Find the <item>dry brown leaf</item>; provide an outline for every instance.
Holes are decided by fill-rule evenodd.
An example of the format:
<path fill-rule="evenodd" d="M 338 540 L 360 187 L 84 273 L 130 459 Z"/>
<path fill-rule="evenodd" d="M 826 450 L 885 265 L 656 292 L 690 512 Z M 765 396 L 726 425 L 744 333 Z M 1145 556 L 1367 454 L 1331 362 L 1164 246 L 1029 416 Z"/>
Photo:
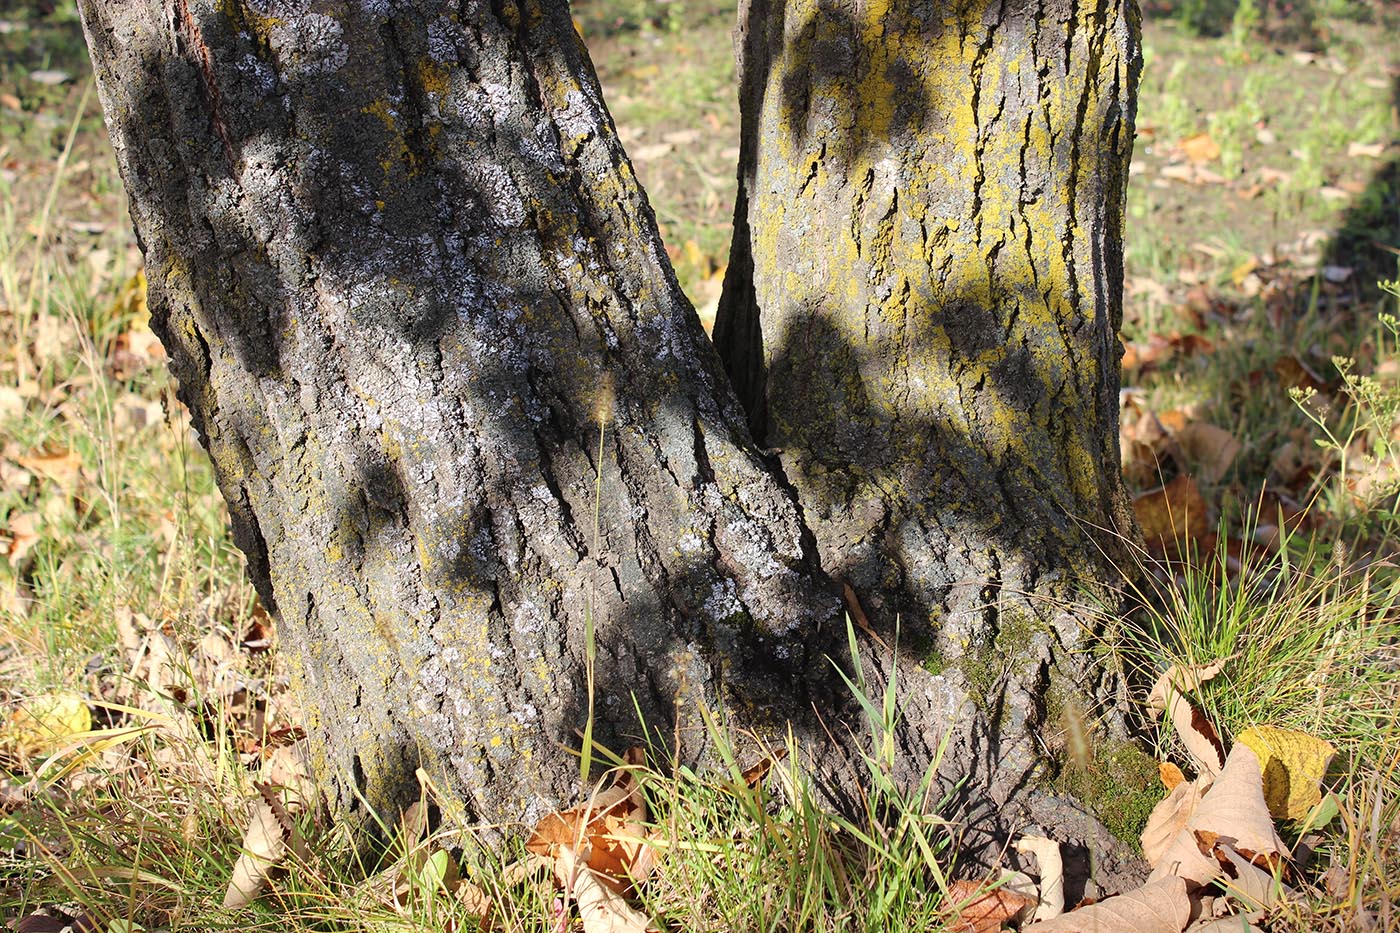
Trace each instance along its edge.
<path fill-rule="evenodd" d="M 243 908 L 259 895 L 267 883 L 269 871 L 276 866 L 286 854 L 286 833 L 273 810 L 266 801 L 260 801 L 254 810 L 251 821 L 242 841 L 242 852 L 234 866 L 231 880 L 223 901 L 224 909 Z"/>
<path fill-rule="evenodd" d="M 1022 836 L 1015 840 L 1013 846 L 1018 852 L 1035 856 L 1040 876 L 1039 902 L 1030 918 L 1034 921 L 1050 920 L 1064 912 L 1064 880 L 1063 859 L 1059 844 L 1051 839 L 1039 836 Z"/>
<path fill-rule="evenodd" d="M 1192 162 L 1200 164 L 1210 162 L 1219 158 L 1221 154 L 1221 149 L 1219 145 L 1209 134 L 1201 133 L 1182 140 L 1180 146 Z"/>
<path fill-rule="evenodd" d="M 1192 904 L 1185 881 L 1179 878 L 1167 878 L 1061 915 L 1051 920 L 1031 924 L 1024 930 L 1039 933 L 1179 933 L 1190 921 Z"/>
<path fill-rule="evenodd" d="M 546 816 L 537 825 L 526 843 L 526 850 L 534 854 L 556 856 L 565 847 L 586 852 L 586 865 L 597 872 L 602 883 L 623 894 L 635 880 L 640 880 L 643 867 L 648 872 L 654 869 L 654 858 L 642 860 L 642 853 L 647 847 L 645 799 L 640 787 L 630 773 L 624 770 L 612 786 L 600 792 L 588 803 Z M 628 751 L 628 762 L 640 763 L 640 749 Z"/>
<path fill-rule="evenodd" d="M 1143 854 L 1149 865 L 1155 867 L 1163 856 L 1171 847 L 1178 834 L 1185 828 L 1212 782 L 1210 777 L 1205 776 L 1193 782 L 1181 781 L 1173 785 L 1168 796 L 1156 805 L 1150 815 L 1140 837 Z"/>
<path fill-rule="evenodd" d="M 1192 422 L 1182 427 L 1175 436 L 1184 453 L 1198 468 L 1200 474 L 1205 481 L 1212 484 L 1220 482 L 1242 449 L 1242 445 L 1230 432 L 1211 424 L 1203 422 Z"/>
<path fill-rule="evenodd" d="M 623 897 L 604 883 L 604 879 L 580 860 L 571 846 L 564 845 L 559 848 L 556 858 L 555 869 L 556 877 L 563 888 L 571 893 L 578 907 L 584 933 L 659 933 L 660 929 L 647 915 L 630 906 Z"/>
<path fill-rule="evenodd" d="M 1160 553 L 1177 548 L 1189 541 L 1203 537 L 1210 531 L 1209 508 L 1194 480 L 1188 475 L 1182 473 L 1162 488 L 1138 494 L 1133 500 L 1134 510 L 1139 525 L 1148 544 Z"/>
<path fill-rule="evenodd" d="M 1146 699 L 1146 703 L 1149 719 L 1155 721 L 1167 707 L 1168 696 L 1172 693 L 1192 693 L 1213 679 L 1223 670 L 1225 665 L 1239 655 L 1235 654 L 1212 662 L 1195 664 L 1176 664 L 1169 667 L 1155 682 Z"/>
<path fill-rule="evenodd" d="M 1170 791 L 1186 780 L 1185 776 L 1179 767 L 1172 763 L 1164 761 L 1159 763 L 1159 776 L 1165 788 Z"/>
<path fill-rule="evenodd" d="M 1225 761 L 1224 747 L 1214 727 L 1199 709 L 1184 696 L 1216 676 L 1231 657 L 1208 664 L 1196 665 L 1173 665 L 1156 681 L 1146 701 L 1148 718 L 1155 721 L 1163 711 L 1167 711 L 1175 729 L 1192 759 L 1192 763 L 1198 772 L 1214 776 L 1220 773 Z"/>
<path fill-rule="evenodd" d="M 65 449 L 59 449 L 15 458 L 15 462 L 26 469 L 50 480 L 65 490 L 72 489 L 76 484 L 81 474 L 82 464 L 81 457 L 75 452 Z"/>
<path fill-rule="evenodd" d="M 39 533 L 40 517 L 36 512 L 12 513 L 8 518 L 4 536 L 8 541 L 5 546 L 6 556 L 12 567 L 19 567 L 31 550 L 41 539 Z"/>
<path fill-rule="evenodd" d="M 453 893 L 455 897 L 463 906 L 467 912 L 477 917 L 485 925 L 489 925 L 489 919 L 494 909 L 494 900 L 480 887 L 470 882 L 462 880 L 457 885 Z"/>
<path fill-rule="evenodd" d="M 1221 773 L 1196 807 L 1194 812 L 1155 866 L 1148 881 L 1155 881 L 1170 876 L 1182 877 L 1197 884 L 1205 884 L 1223 874 L 1218 859 L 1201 852 L 1199 838 L 1211 839 L 1211 846 L 1223 841 L 1251 858 L 1260 858 L 1271 865 L 1287 855 L 1287 848 L 1278 836 L 1264 800 L 1262 778 L 1257 755 L 1247 746 L 1237 743 L 1233 748 Z"/>
<path fill-rule="evenodd" d="M 849 583 L 843 582 L 843 599 L 846 609 L 852 620 L 859 629 L 868 635 L 887 651 L 890 651 L 889 647 L 873 628 L 868 619 L 854 590 Z"/>
<path fill-rule="evenodd" d="M 1228 895 L 1242 902 L 1247 909 L 1254 910 L 1267 909 L 1283 899 L 1290 898 L 1294 892 L 1271 873 L 1254 864 L 1243 856 L 1231 845 L 1217 842 L 1213 854 L 1222 863 L 1223 875 L 1221 881 Z"/>
<path fill-rule="evenodd" d="M 1309 389 L 1321 393 L 1328 392 L 1327 383 L 1316 371 L 1295 355 L 1289 354 L 1278 359 L 1274 365 L 1274 372 L 1281 385 L 1287 388 Z"/>
<path fill-rule="evenodd" d="M 1034 904 L 1035 900 L 1002 887 L 986 890 L 986 882 L 959 880 L 949 886 L 948 900 L 952 907 L 953 916 L 948 923 L 948 929 L 960 933 L 992 933 L 1001 929 L 1002 924 L 1019 915 L 1025 908 Z"/>
<path fill-rule="evenodd" d="M 787 757 L 787 748 L 779 748 L 774 754 L 763 758 L 742 772 L 742 777 L 747 787 L 754 788 L 764 780 L 770 772 L 775 762 L 780 762 Z"/>
<path fill-rule="evenodd" d="M 1244 915 L 1227 917 L 1216 919 L 1205 919 L 1187 928 L 1186 933 L 1264 933 L 1263 928 L 1255 925 L 1254 921 L 1263 919 L 1262 915 Z"/>

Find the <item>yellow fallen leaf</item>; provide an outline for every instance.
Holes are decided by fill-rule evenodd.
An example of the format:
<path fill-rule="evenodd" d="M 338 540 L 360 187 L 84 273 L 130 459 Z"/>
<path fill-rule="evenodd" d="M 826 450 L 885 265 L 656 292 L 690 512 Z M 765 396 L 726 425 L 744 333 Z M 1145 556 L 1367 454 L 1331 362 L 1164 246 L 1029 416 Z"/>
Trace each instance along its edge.
<path fill-rule="evenodd" d="M 1263 780 L 1265 800 L 1272 816 L 1277 819 L 1302 820 L 1321 800 L 1320 783 L 1337 749 L 1329 743 L 1303 732 L 1270 726 L 1256 726 L 1242 731 L 1236 740 L 1251 748 L 1259 757 Z"/>
<path fill-rule="evenodd" d="M 12 711 L 0 736 L 0 746 L 21 758 L 29 758 L 50 753 L 72 736 L 91 730 L 92 722 L 89 710 L 82 698 L 72 694 L 50 694 L 25 701 Z"/>

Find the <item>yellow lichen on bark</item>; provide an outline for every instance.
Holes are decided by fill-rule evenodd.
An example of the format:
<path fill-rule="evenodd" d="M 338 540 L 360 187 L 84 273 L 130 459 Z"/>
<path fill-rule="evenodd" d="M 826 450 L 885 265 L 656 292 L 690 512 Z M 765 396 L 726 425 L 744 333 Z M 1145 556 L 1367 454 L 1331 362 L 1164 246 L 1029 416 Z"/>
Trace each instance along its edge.
<path fill-rule="evenodd" d="M 780 449 L 790 478 L 831 525 L 816 532 L 826 558 L 907 516 L 980 528 L 984 546 L 1001 552 L 1079 533 L 1071 524 L 1012 537 L 1004 528 L 1003 505 L 981 501 L 993 485 L 1012 507 L 1039 498 L 1052 513 L 1111 527 L 1116 517 L 1104 513 L 1120 495 L 1107 380 L 1117 380 L 1111 328 L 1116 327 L 1115 266 L 1104 245 L 1121 235 L 1121 215 L 1136 48 L 1133 16 L 1114 2 L 1026 7 L 988 2 L 958 4 L 866 2 L 849 5 L 797 0 L 784 6 L 780 48 L 758 88 L 759 145 L 747 180 L 755 302 L 763 336 L 767 444 Z M 907 490 L 932 483 L 948 484 L 936 504 L 912 505 Z"/>

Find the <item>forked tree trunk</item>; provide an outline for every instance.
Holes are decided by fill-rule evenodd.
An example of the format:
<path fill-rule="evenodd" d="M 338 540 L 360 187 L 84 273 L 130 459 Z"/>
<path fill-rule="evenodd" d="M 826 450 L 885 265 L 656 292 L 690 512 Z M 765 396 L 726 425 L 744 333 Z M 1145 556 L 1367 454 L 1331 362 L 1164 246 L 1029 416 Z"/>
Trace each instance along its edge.
<path fill-rule="evenodd" d="M 755 301 L 729 319 L 774 337 L 774 351 L 733 361 L 771 360 L 765 401 L 794 491 L 751 442 L 744 413 L 676 280 L 563 1 L 81 0 L 84 26 L 146 263 L 153 318 L 228 500 L 237 541 L 309 695 L 322 775 L 338 810 L 391 810 L 414 793 L 413 769 L 422 765 L 482 820 L 530 820 L 577 789 L 576 734 L 586 719 L 586 630 L 595 625 L 597 735 L 616 745 L 641 732 L 636 710 L 688 759 L 702 752 L 699 705 L 725 703 L 744 724 L 777 734 L 787 721 L 817 750 L 827 735 L 812 713 L 848 715 L 830 660 L 845 645 L 837 589 L 818 564 L 853 580 L 870 604 L 945 606 L 961 619 L 1008 587 L 1036 588 L 1039 569 L 1092 580 L 1104 566 L 1070 515 L 1106 526 L 1119 518 L 1113 442 L 1118 215 L 1129 128 L 1129 33 L 1113 16 L 1084 19 L 1052 49 L 1052 20 L 1007 83 L 1006 112 L 994 120 L 991 71 L 1030 28 L 971 31 L 986 50 L 954 68 L 951 34 L 927 28 L 943 70 L 917 82 L 927 94 L 988 84 L 973 105 L 980 142 L 900 151 L 936 105 L 889 97 L 911 79 L 895 62 L 913 21 L 898 13 L 861 48 L 837 7 L 792 32 L 774 10 L 748 36 L 818 70 L 772 67 L 777 93 L 754 109 L 754 56 L 746 70 L 746 189 L 754 206 Z M 940 676 L 868 646 L 877 683 L 901 667 L 907 775 L 917 775 L 949 728 L 955 733 L 943 777 L 970 801 L 1022 802 L 1047 815 L 1030 786 L 1038 680 L 998 675 L 991 689 L 1018 691 L 1010 727 L 955 669 Z M 1037 74 L 1048 94 L 1018 163 L 986 162 L 974 192 L 943 190 L 975 176 L 954 163 L 908 187 L 903 160 L 1018 149 L 1001 127 L 1036 101 Z M 841 141 L 824 128 L 841 117 L 842 67 L 874 63 Z M 1089 68 L 1093 93 L 1076 102 L 1054 90 L 1060 68 Z M 821 293 L 772 277 L 776 263 L 810 260 Z M 801 152 L 831 134 L 807 187 L 791 183 Z M 939 629 L 989 637 L 1000 616 L 989 610 Z M 1062 625 L 1032 639 L 1044 664 L 1070 635 Z M 964 247 L 958 229 L 1008 222 L 1000 247 L 990 225 Z M 801 408 L 784 381 L 836 409 Z M 801 448 L 824 437 L 838 445 L 813 457 Z M 815 353 L 787 337 L 800 321 Z M 901 554 L 916 555 L 906 571 L 886 576 Z M 970 574 L 975 596 L 949 595 Z M 812 118 L 778 107 L 786 94 Z M 853 477 L 819 479 L 818 465 Z"/>

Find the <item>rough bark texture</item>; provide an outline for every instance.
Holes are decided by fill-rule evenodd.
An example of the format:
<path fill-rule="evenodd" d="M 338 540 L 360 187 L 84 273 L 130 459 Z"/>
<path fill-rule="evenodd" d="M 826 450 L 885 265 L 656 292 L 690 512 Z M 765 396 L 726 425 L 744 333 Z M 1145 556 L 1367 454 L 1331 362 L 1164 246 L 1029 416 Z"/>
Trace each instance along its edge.
<path fill-rule="evenodd" d="M 1054 747 L 1066 697 L 1111 707 L 1120 686 L 1095 665 L 1076 603 L 1110 598 L 1123 541 L 1135 532 L 1121 476 L 1117 436 L 1124 203 L 1140 57 L 1137 12 L 1132 0 L 979 0 L 959 3 L 874 0 L 746 0 L 736 38 L 743 114 L 735 238 L 714 337 L 760 445 L 773 449 L 797 494 L 827 573 L 854 586 L 880 629 L 894 631 L 937 678 L 915 696 L 930 697 L 912 716 L 959 710 L 949 771 L 988 774 L 988 795 L 996 806 L 1036 773 L 1034 735 Z"/>
<path fill-rule="evenodd" d="M 716 325 L 716 339 L 761 442 L 778 450 L 830 572 L 905 613 L 904 623 L 941 630 L 940 649 L 961 655 L 962 616 L 980 617 L 1001 592 L 1035 594 L 1054 576 L 1103 582 L 1114 534 L 1131 529 L 1117 451 L 1123 212 L 1139 55 L 1133 9 L 1112 1 L 992 0 L 963 4 L 752 0 L 741 29 L 745 147 L 732 279 Z"/>
<path fill-rule="evenodd" d="M 1077 640 L 1077 617 L 1033 608 L 1016 627 L 1000 603 L 1105 570 L 1079 521 L 1113 528 L 1122 518 L 1114 444 L 1119 233 L 1134 61 L 1130 26 L 1115 9 L 1067 19 L 1017 6 L 924 23 L 919 11 L 753 2 L 746 21 L 744 181 L 722 342 L 741 393 L 784 461 L 778 470 L 751 443 L 744 412 L 676 282 L 563 1 L 81 0 L 99 86 L 147 263 L 153 316 L 230 506 L 236 538 L 312 697 L 321 768 L 337 810 L 390 809 L 416 791 L 411 773 L 421 764 L 485 821 L 531 820 L 576 789 L 575 733 L 585 722 L 585 619 L 596 620 L 598 735 L 615 744 L 638 732 L 632 694 L 650 726 L 698 754 L 697 703 L 725 702 L 748 727 L 797 722 L 798 736 L 848 757 L 859 731 L 827 660 L 845 644 L 829 572 L 852 581 L 879 619 L 913 605 L 934 639 L 865 649 L 875 690 L 897 672 L 901 682 L 900 777 L 912 785 L 946 737 L 943 783 L 974 828 L 963 843 L 995 849 L 1025 819 L 1071 828 L 1073 807 L 1039 790 L 1044 690 Z M 932 643 L 955 665 L 924 669 Z"/>
<path fill-rule="evenodd" d="M 1062 654 L 1080 642 L 1075 621 L 1057 610 L 1062 601 L 1111 583 L 1118 536 L 1133 533 L 1117 448 L 1122 223 L 1139 56 L 1136 15 L 1131 3 L 1001 0 L 957 4 L 752 0 L 742 9 L 739 40 L 744 128 L 734 255 L 715 337 L 761 444 L 777 449 L 829 574 L 850 582 L 887 626 L 900 614 L 904 633 L 929 647 L 935 664 L 984 699 L 996 680 L 1028 687 L 1007 712 L 1031 716 L 1051 648 Z"/>
<path fill-rule="evenodd" d="M 530 820 L 577 789 L 576 732 L 585 723 L 585 615 L 596 619 L 598 737 L 640 736 L 632 695 L 653 729 L 695 728 L 697 699 L 713 702 L 721 676 L 746 702 L 778 719 L 811 704 L 807 675 L 823 676 L 821 628 L 835 637 L 838 601 L 816 584 L 793 503 L 751 452 L 743 419 L 702 330 L 668 267 L 651 213 L 626 161 L 564 4 L 413 3 L 141 3 L 93 0 L 83 10 L 101 91 L 146 259 L 153 317 L 229 504 L 236 538 L 312 698 L 323 768 L 340 809 L 354 809 L 359 795 L 389 811 L 420 764 L 462 793 L 471 813 L 484 820 Z M 595 479 L 601 469 L 601 507 L 595 516 Z"/>

